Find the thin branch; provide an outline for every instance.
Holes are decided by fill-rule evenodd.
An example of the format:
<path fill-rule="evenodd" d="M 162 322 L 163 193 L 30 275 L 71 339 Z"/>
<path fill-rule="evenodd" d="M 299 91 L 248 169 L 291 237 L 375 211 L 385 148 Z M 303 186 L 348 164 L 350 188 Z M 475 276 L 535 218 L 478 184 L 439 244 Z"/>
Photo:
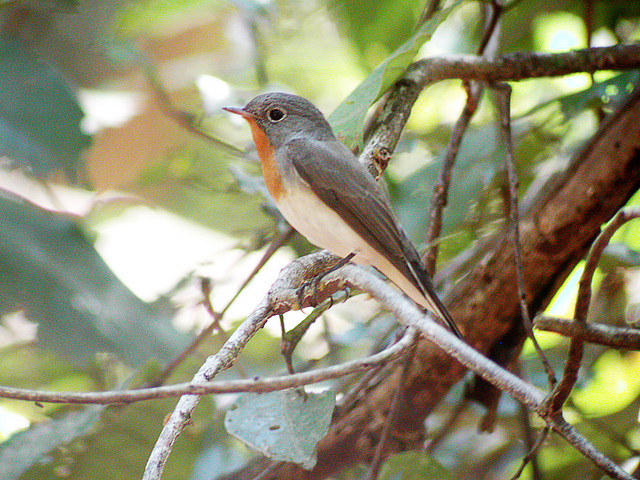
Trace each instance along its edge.
<path fill-rule="evenodd" d="M 434 343 L 463 364 L 526 405 L 543 417 L 548 424 L 584 455 L 615 478 L 628 479 L 632 478 L 599 451 L 558 415 L 549 415 L 544 393 L 496 364 L 456 337 L 446 329 L 428 318 L 416 305 L 391 287 L 379 277 L 358 266 L 346 265 L 339 271 L 328 274 L 325 283 L 329 290 L 347 285 L 366 291 L 384 304 L 402 323 L 417 328 L 425 338 Z M 229 365 L 252 336 L 264 323 L 269 316 L 284 311 L 297 303 L 297 288 L 292 287 L 300 282 L 295 274 L 306 266 L 316 267 L 326 257 L 328 262 L 334 262 L 336 257 L 328 256 L 325 251 L 293 262 L 283 270 L 265 298 L 247 320 L 243 322 L 217 354 L 208 359 L 194 378 L 194 383 L 201 384 L 210 380 L 216 374 Z M 170 450 L 178 435 L 187 423 L 198 401 L 199 386 L 195 386 L 189 394 L 182 397 L 164 428 L 148 461 L 144 479 L 159 479 Z M 172 387 L 159 387 L 160 391 Z M 38 400 L 27 396 L 26 400 Z M 297 374 L 298 378 L 308 374 Z M 251 382 L 247 380 L 245 385 L 249 386 Z M 407 334 L 406 339 L 413 338 Z"/>
<path fill-rule="evenodd" d="M 640 329 L 629 327 L 620 327 L 603 324 L 588 324 L 583 325 L 574 320 L 552 317 L 541 315 L 534 320 L 534 324 L 537 329 L 554 332 L 566 336 L 572 337 L 581 336 L 583 341 L 607 346 L 615 349 L 636 350 L 640 350 Z"/>
<path fill-rule="evenodd" d="M 561 186 L 551 190 L 529 211 L 523 232 L 523 243 L 526 247 L 526 270 L 535 301 L 541 303 L 553 288 L 553 278 L 570 268 L 583 253 L 597 228 L 621 205 L 625 203 L 638 186 L 637 136 L 638 94 L 634 93 L 624 105 L 602 125 L 600 130 L 575 159 Z M 486 350 L 516 314 L 512 307 L 518 304 L 511 281 L 514 272 L 511 245 L 507 242 L 501 242 L 485 254 L 486 260 L 475 266 L 463 280 L 456 285 L 448 303 L 462 317 L 473 321 L 476 326 L 472 340 L 474 345 Z M 319 455 L 327 461 L 323 468 L 308 474 L 311 479 L 365 458 L 357 443 L 377 433 L 375 422 L 362 419 L 362 414 L 375 414 L 380 406 L 391 399 L 392 385 L 384 381 L 357 405 L 338 417 L 329 434 L 318 447 Z M 414 403 L 415 395 L 407 397 L 407 408 L 415 406 L 413 413 L 422 425 L 421 418 L 462 374 L 464 369 L 442 353 L 447 340 L 430 338 L 442 348 L 431 347 L 428 342 L 421 342 L 421 358 L 433 363 L 438 372 L 452 372 L 434 377 L 421 365 L 415 367 L 419 373 L 410 379 L 412 386 L 421 385 L 421 404 Z M 569 426 L 569 430 L 558 420 L 547 416 L 547 420 L 584 454 L 619 478 L 630 478 L 586 441 Z M 492 380 L 515 396 L 530 396 L 532 408 L 543 416 L 547 409 L 535 410 L 535 404 L 545 395 L 535 388 L 523 387 L 520 379 L 498 368 L 501 373 Z M 565 239 L 568 228 L 575 229 L 575 235 L 567 239 L 566 247 L 550 255 L 549 244 L 540 240 Z M 573 196 L 588 189 L 589 194 L 580 195 L 579 208 L 569 209 Z M 289 465 L 284 471 L 301 475 L 299 468 Z M 353 422 L 363 427 L 352 433 L 346 432 Z M 413 96 L 414 91 L 407 87 L 407 80 L 402 82 L 401 89 Z M 352 266 L 345 266 L 341 273 L 353 272 Z M 615 161 L 602 163 L 609 154 Z M 332 462 L 336 455 L 341 455 L 341 462 Z M 404 97 L 398 96 L 394 101 L 402 103 Z M 492 372 L 484 372 L 486 378 Z M 359 284 L 360 288 L 371 291 Z"/>
<path fill-rule="evenodd" d="M 562 436 L 583 455 L 611 476 L 617 479 L 631 480 L 633 478 L 607 457 L 563 419 L 561 415 L 555 414 L 551 415 L 546 407 L 545 395 L 539 390 L 482 355 L 459 339 L 450 332 L 420 312 L 413 302 L 393 291 L 380 279 L 353 265 L 346 265 L 340 272 L 349 285 L 359 288 L 369 293 L 391 310 L 400 322 L 418 328 L 424 337 L 438 346 L 461 363 L 519 401 L 523 403 L 541 416 L 551 428 Z"/>
<path fill-rule="evenodd" d="M 376 120 L 376 125 L 372 130 L 371 136 L 359 156 L 359 160 L 375 178 L 379 177 L 381 172 L 377 166 L 384 166 L 388 161 L 391 154 L 395 148 L 406 123 L 411 113 L 412 108 L 424 86 L 413 81 L 400 79 L 387 95 L 383 107 Z"/>
<path fill-rule="evenodd" d="M 405 353 L 402 363 L 402 368 L 398 380 L 398 385 L 395 390 L 381 434 L 375 449 L 374 455 L 368 471 L 362 480 L 377 480 L 383 460 L 386 446 L 390 436 L 394 420 L 398 412 L 399 404 L 399 399 L 403 390 L 404 381 L 408 374 L 412 362 L 414 358 L 415 349 L 417 345 L 418 337 L 415 333 L 415 328 L 409 327 L 412 332 L 413 340 L 410 348 Z"/>
<path fill-rule="evenodd" d="M 356 265 L 346 265 L 339 271 L 328 274 L 324 284 L 336 289 L 346 285 L 366 291 L 383 303 L 402 323 L 416 328 L 427 338 L 463 364 L 526 405 L 543 417 L 548 424 L 588 458 L 616 478 L 631 478 L 614 464 L 557 415 L 548 415 L 545 394 L 487 358 L 427 317 L 408 299 L 392 288 L 378 276 Z M 190 393 L 181 398 L 164 428 L 148 461 L 144 479 L 159 479 L 172 446 L 180 432 L 189 421 L 192 412 L 199 400 L 199 394 L 203 394 L 208 386 L 202 385 L 230 364 L 251 337 L 271 315 L 284 311 L 297 303 L 297 289 L 292 286 L 300 283 L 295 274 L 306 266 L 315 267 L 327 255 L 327 261 L 334 262 L 336 258 L 322 252 L 293 262 L 283 270 L 267 295 L 250 316 L 239 327 L 216 355 L 210 356 L 193 379 L 196 386 L 190 386 Z M 18 397 L 28 400 L 56 401 L 56 393 L 34 392 L 39 396 L 25 395 Z M 236 382 L 236 387 L 250 388 L 252 383 L 257 384 L 256 380 L 245 380 Z M 268 386 L 275 389 L 274 381 L 287 382 L 287 386 L 292 386 L 291 377 L 283 377 L 279 380 L 271 379 Z M 73 396 L 77 399 L 83 399 L 85 394 L 69 393 L 65 403 Z M 119 396 L 120 402 L 132 401 L 140 398 Z M 154 393 L 166 391 L 173 387 L 158 387 Z M 300 379 L 309 374 L 302 373 L 292 378 Z M 5 396 L 11 396 L 11 390 L 4 389 Z M 138 391 L 132 391 L 131 396 L 141 395 Z M 414 335 L 405 335 L 407 343 Z M 13 392 L 26 393 L 13 388 Z M 396 343 L 392 348 L 401 349 Z"/>
<path fill-rule="evenodd" d="M 432 208 L 430 214 L 429 226 L 425 243 L 429 246 L 424 259 L 426 268 L 430 275 L 434 275 L 439 245 L 437 241 L 441 233 L 442 225 L 443 211 L 447 204 L 448 192 L 451 180 L 451 175 L 462 139 L 477 108 L 479 99 L 483 91 L 483 86 L 475 83 L 465 83 L 467 94 L 467 100 L 464 108 L 453 129 L 433 191 Z"/>
<path fill-rule="evenodd" d="M 442 223 L 443 211 L 447 204 L 448 194 L 453 169 L 463 137 L 477 108 L 484 89 L 484 85 L 474 82 L 464 81 L 463 85 L 467 94 L 465 106 L 452 131 L 433 192 L 432 205 L 426 240 L 428 249 L 423 258 L 427 272 L 433 277 L 435 270 L 439 246 L 437 240 L 440 236 L 442 229 Z M 477 55 L 484 55 L 490 40 L 495 33 L 502 10 L 501 6 L 494 1 L 491 4 L 491 16 L 488 22 L 481 42 L 477 51 Z"/>
<path fill-rule="evenodd" d="M 523 459 L 519 468 L 516 472 L 509 480 L 515 480 L 519 478 L 527 465 L 531 462 L 533 471 L 533 478 L 537 480 L 541 478 L 536 466 L 536 453 L 549 434 L 549 428 L 545 427 L 540 432 L 534 443 L 530 446 L 529 450 Z M 527 411 L 526 407 L 522 406 L 522 408 L 526 413 Z"/>
<path fill-rule="evenodd" d="M 219 313 L 220 317 L 223 317 L 226 312 L 244 289 L 264 266 L 280 247 L 286 244 L 293 236 L 296 232 L 294 228 L 289 225 L 287 225 L 281 233 L 274 239 L 270 243 L 268 247 L 258 263 L 256 265 L 233 296 Z"/>
<path fill-rule="evenodd" d="M 317 369 L 302 373 L 273 377 L 213 382 L 192 382 L 158 387 L 129 390 L 98 392 L 54 392 L 6 387 L 0 387 L 0 398 L 6 398 L 44 403 L 93 404 L 127 404 L 142 401 L 188 395 L 228 394 L 245 392 L 262 393 L 287 389 L 334 379 L 373 369 L 400 357 L 411 345 L 416 331 L 411 329 L 400 340 L 379 353 L 333 366 Z"/>
<path fill-rule="evenodd" d="M 546 419 L 550 427 L 557 433 L 561 435 L 564 439 L 584 456 L 589 459 L 596 465 L 613 478 L 625 480 L 632 480 L 635 478 L 625 471 L 601 452 L 572 426 L 565 421 L 561 416 L 553 416 Z"/>
<path fill-rule="evenodd" d="M 394 150 L 411 112 L 411 108 L 424 88 L 433 83 L 448 79 L 475 80 L 481 82 L 493 83 L 543 77 L 551 77 L 603 70 L 624 70 L 640 68 L 640 44 L 631 44 L 608 47 L 592 48 L 561 53 L 544 53 L 518 52 L 504 55 L 491 59 L 470 55 L 462 55 L 426 58 L 413 63 L 389 91 L 374 129 L 359 158 L 360 162 L 376 177 L 379 173 L 376 166 L 380 161 L 388 158 Z"/>
<path fill-rule="evenodd" d="M 432 57 L 419 60 L 410 66 L 404 76 L 404 81 L 414 81 L 423 86 L 439 81 L 449 79 L 475 80 L 490 83 L 524 80 L 534 78 L 564 76 L 577 73 L 588 73 L 604 70 L 626 70 L 640 68 L 640 43 L 589 48 L 560 53 L 548 53 L 516 52 L 499 56 L 493 59 L 469 55 L 459 55 L 443 57 Z"/>
<path fill-rule="evenodd" d="M 490 3 L 491 9 L 491 15 L 488 22 L 484 32 L 483 37 L 479 45 L 477 52 L 478 55 L 483 55 L 483 54 L 489 43 L 497 28 L 498 22 L 505 8 L 496 0 L 492 0 Z"/>
<path fill-rule="evenodd" d="M 379 378 L 380 374 L 385 371 L 384 369 L 387 365 L 380 364 L 368 371 L 360 378 L 357 381 L 344 395 L 341 399 L 336 402 L 336 407 L 337 411 L 345 411 L 350 410 L 354 406 L 358 399 L 362 398 L 370 389 L 372 384 L 378 383 L 374 381 Z"/>
<path fill-rule="evenodd" d="M 232 334 L 217 354 L 210 356 L 195 375 L 193 381 L 197 383 L 209 381 L 219 372 L 228 368 L 249 340 L 264 324 L 268 318 L 289 310 L 292 305 L 304 306 L 299 304 L 298 288 L 300 284 L 300 279 L 306 272 L 314 276 L 320 271 L 325 271 L 327 266 L 335 264 L 336 256 L 322 250 L 315 255 L 295 260 L 284 268 L 264 298 L 251 314 Z M 189 422 L 192 413 L 199 401 L 199 396 L 190 394 L 182 396 L 162 430 L 146 464 L 143 480 L 159 480 L 173 445 L 180 433 Z M 324 293 L 328 297 L 334 292 L 328 287 Z M 302 299 L 316 300 L 313 295 Z M 316 292 L 316 298 L 320 292 Z"/>
<path fill-rule="evenodd" d="M 313 309 L 306 317 L 290 330 L 286 332 L 283 316 L 280 316 L 281 329 L 282 335 L 280 348 L 288 369 L 289 373 L 294 373 L 292 362 L 293 352 L 305 334 L 314 322 L 319 318 L 329 309 L 335 304 L 344 302 L 350 298 L 351 293 L 346 291 L 338 291 Z"/>
<path fill-rule="evenodd" d="M 233 333 L 217 354 L 210 356 L 201 367 L 194 377 L 193 382 L 198 383 L 209 381 L 219 372 L 229 367 L 241 350 L 249 340 L 264 324 L 274 311 L 271 299 L 267 296 L 245 321 Z M 144 480 L 159 480 L 173 445 L 180 433 L 190 421 L 192 412 L 200 401 L 200 395 L 184 395 L 179 400 L 171 415 L 165 424 L 147 461 L 143 477 Z"/>
<path fill-rule="evenodd" d="M 520 219 L 518 199 L 518 190 L 519 182 L 516 170 L 514 154 L 510 115 L 511 88 L 508 84 L 500 83 L 492 86 L 497 93 L 501 130 L 505 147 L 505 166 L 507 171 L 510 203 L 507 208 L 509 215 L 516 270 L 516 277 L 521 315 L 526 332 L 533 345 L 547 375 L 549 385 L 553 388 L 557 382 L 555 374 L 533 332 L 533 326 L 529 311 L 522 260 L 522 247 L 520 237 Z"/>
<path fill-rule="evenodd" d="M 534 430 L 531 423 L 530 412 L 526 405 L 518 403 L 518 412 L 523 431 L 524 439 L 524 444 L 527 449 L 527 453 L 522 460 L 521 472 L 529 462 L 532 467 L 532 480 L 542 480 L 543 476 L 540 467 L 537 453 L 539 448 L 542 443 L 549 435 L 549 429 L 546 425 L 540 432 L 536 440 L 534 442 Z M 514 368 L 515 373 L 522 377 L 523 375 L 522 365 L 519 361 Z"/>
<path fill-rule="evenodd" d="M 576 326 L 580 329 L 584 329 L 591 297 L 591 285 L 594 273 L 604 250 L 617 230 L 628 221 L 640 217 L 640 208 L 636 207 L 622 208 L 604 228 L 593 243 L 587 256 L 584 269 L 579 282 L 577 297 L 574 316 Z M 549 406 L 551 412 L 561 411 L 562 406 L 570 394 L 578 378 L 578 373 L 582 360 L 584 348 L 584 340 L 583 335 L 579 330 L 578 335 L 572 337 L 562 379 L 556 387 L 552 394 Z"/>
<path fill-rule="evenodd" d="M 158 386 L 164 383 L 170 375 L 186 358 L 190 357 L 197 348 L 205 339 L 210 337 L 213 332 L 219 328 L 220 321 L 226 312 L 244 289 L 255 276 L 279 248 L 288 241 L 295 232 L 295 231 L 290 225 L 282 233 L 271 242 L 260 260 L 235 293 L 220 312 L 215 312 L 210 303 L 209 296 L 210 290 L 208 291 L 206 287 L 207 283 L 202 283 L 203 302 L 212 319 L 208 326 L 201 331 L 191 342 L 188 346 L 167 364 L 162 371 L 150 386 Z M 226 341 L 228 337 L 223 332 L 221 342 Z"/>

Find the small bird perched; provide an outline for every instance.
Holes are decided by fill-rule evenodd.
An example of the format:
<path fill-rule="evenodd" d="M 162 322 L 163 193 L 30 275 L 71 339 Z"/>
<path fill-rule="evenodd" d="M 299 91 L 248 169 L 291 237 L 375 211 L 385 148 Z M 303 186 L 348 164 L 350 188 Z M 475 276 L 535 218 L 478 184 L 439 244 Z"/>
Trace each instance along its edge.
<path fill-rule="evenodd" d="M 427 309 L 446 322 L 457 336 L 461 338 L 461 333 L 437 295 L 415 248 L 397 222 L 387 198 L 373 178 L 358 161 L 350 150 L 336 139 L 330 126 L 320 111 L 311 103 L 302 97 L 283 93 L 267 93 L 254 98 L 244 108 L 226 107 L 227 111 L 240 115 L 248 121 L 261 163 L 266 186 L 285 219 L 312 243 L 343 258 L 350 257 L 356 263 L 374 266 L 419 305 Z"/>

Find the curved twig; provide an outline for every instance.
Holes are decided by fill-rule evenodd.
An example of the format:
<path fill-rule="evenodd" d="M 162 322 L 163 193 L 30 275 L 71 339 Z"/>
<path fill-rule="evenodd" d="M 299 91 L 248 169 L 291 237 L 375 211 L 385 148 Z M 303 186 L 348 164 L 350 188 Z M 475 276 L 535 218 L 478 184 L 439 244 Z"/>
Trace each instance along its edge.
<path fill-rule="evenodd" d="M 534 324 L 537 329 L 554 332 L 568 337 L 581 336 L 583 341 L 607 346 L 611 348 L 630 350 L 640 350 L 640 329 L 629 327 L 619 327 L 610 325 L 589 323 L 584 325 L 580 324 L 575 320 L 572 320 L 541 315 L 535 319 Z"/>
<path fill-rule="evenodd" d="M 579 284 L 574 316 L 578 333 L 586 324 L 586 320 L 591 297 L 591 283 L 599 261 L 605 248 L 609 243 L 614 233 L 625 223 L 640 216 L 640 208 L 622 208 L 605 227 L 590 248 Z M 555 388 L 550 401 L 549 408 L 551 412 L 559 412 L 570 394 L 577 380 L 584 349 L 584 339 L 582 333 L 572 337 L 562 379 Z"/>

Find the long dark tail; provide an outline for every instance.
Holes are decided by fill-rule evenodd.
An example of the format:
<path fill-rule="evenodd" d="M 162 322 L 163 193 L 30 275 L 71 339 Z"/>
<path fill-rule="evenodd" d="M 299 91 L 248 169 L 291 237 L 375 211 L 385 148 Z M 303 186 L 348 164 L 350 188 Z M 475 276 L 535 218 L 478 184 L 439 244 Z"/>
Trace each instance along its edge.
<path fill-rule="evenodd" d="M 462 334 L 448 311 L 436 293 L 431 280 L 419 257 L 418 253 L 405 236 L 405 259 L 415 281 L 416 285 L 422 292 L 426 300 L 432 308 L 430 309 L 444 321 L 458 338 L 463 338 Z"/>

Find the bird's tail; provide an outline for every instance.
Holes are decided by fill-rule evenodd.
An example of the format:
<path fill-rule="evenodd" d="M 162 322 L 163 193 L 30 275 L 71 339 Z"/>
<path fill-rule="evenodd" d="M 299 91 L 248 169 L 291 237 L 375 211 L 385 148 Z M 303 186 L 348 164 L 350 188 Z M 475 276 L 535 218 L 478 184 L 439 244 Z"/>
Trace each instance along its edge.
<path fill-rule="evenodd" d="M 416 258 L 412 260 L 408 260 L 409 267 L 428 305 L 427 309 L 442 319 L 458 338 L 463 338 L 462 334 L 448 311 L 436 293 L 432 283 L 425 269 L 416 254 Z"/>

